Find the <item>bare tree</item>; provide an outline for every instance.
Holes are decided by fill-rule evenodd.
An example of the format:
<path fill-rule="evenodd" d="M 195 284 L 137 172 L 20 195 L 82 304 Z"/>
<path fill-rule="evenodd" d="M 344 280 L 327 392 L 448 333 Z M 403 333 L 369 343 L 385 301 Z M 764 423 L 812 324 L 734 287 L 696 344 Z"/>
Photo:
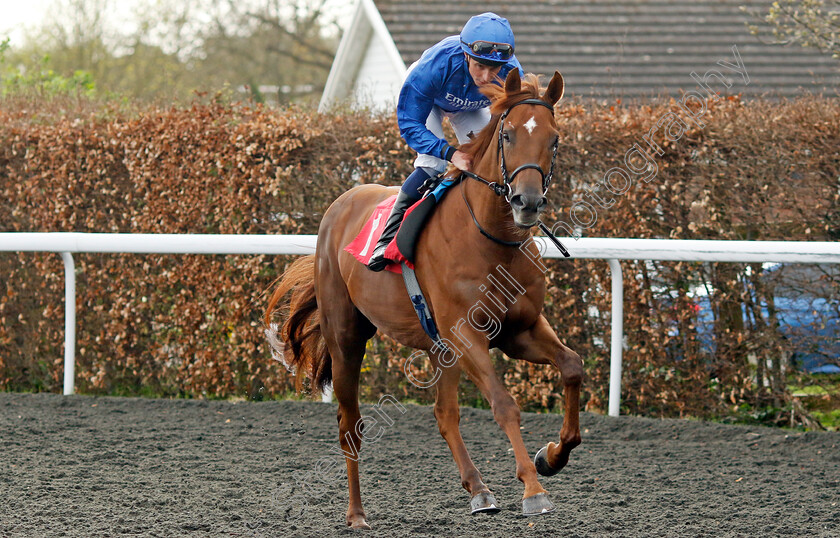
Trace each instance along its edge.
<path fill-rule="evenodd" d="M 748 24 L 751 33 L 764 38 L 769 32 L 770 42 L 777 44 L 796 44 L 810 48 L 814 48 L 840 59 L 840 0 L 778 0 L 773 2 L 765 12 L 745 7 L 740 8 L 765 24 Z"/>
<path fill-rule="evenodd" d="M 15 61 L 32 69 L 50 69 L 67 77 L 80 70 L 90 74 L 99 91 L 145 99 L 189 99 L 196 91 L 215 92 L 230 88 L 247 88 L 255 99 L 262 100 L 264 91 L 272 91 L 280 101 L 301 96 L 295 89 L 305 88 L 313 100 L 321 90 L 328 75 L 339 36 L 326 0 L 143 0 L 135 6 L 133 15 L 120 10 L 116 0 L 55 0 L 37 35 L 31 35 L 22 49 L 14 51 Z"/>

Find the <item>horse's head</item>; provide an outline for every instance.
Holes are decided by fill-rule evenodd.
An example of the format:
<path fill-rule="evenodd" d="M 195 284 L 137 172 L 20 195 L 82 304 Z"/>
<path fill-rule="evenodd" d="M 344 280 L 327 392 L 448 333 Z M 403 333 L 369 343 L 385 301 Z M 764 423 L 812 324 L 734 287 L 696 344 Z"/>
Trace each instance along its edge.
<path fill-rule="evenodd" d="M 558 132 L 554 116 L 554 106 L 564 94 L 564 81 L 559 71 L 555 73 L 544 93 L 540 94 L 540 87 L 535 75 L 528 75 L 523 83 L 515 68 L 508 75 L 504 85 L 488 92 L 492 102 L 491 113 L 499 118 L 497 123 L 499 160 L 502 181 L 507 185 L 507 199 L 511 206 L 514 223 L 519 227 L 528 228 L 535 225 L 547 204 L 546 193 L 552 174 L 552 168 L 558 142 Z"/>

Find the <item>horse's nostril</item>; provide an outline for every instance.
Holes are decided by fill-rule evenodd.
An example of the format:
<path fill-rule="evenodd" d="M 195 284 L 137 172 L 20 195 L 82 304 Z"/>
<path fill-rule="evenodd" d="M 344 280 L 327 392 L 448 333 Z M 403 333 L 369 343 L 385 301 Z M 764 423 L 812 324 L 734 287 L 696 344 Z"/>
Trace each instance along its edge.
<path fill-rule="evenodd" d="M 525 207 L 526 203 L 523 196 L 521 194 L 517 194 L 512 197 L 510 203 L 513 207 L 520 210 Z"/>
<path fill-rule="evenodd" d="M 513 208 L 518 211 L 531 211 L 540 212 L 547 204 L 547 199 L 543 196 L 539 196 L 520 194 L 512 196 L 510 203 Z"/>

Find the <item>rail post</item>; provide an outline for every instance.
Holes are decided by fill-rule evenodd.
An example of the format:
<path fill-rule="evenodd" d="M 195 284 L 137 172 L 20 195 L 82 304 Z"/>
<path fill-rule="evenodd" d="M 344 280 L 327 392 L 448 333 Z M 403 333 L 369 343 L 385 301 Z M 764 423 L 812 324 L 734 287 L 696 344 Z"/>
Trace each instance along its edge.
<path fill-rule="evenodd" d="M 75 274 L 75 267 L 73 258 L 71 252 L 61 252 L 61 256 L 64 263 L 65 273 L 65 338 L 64 361 L 64 378 L 63 395 L 70 395 L 74 393 L 75 353 L 76 325 Z"/>
<path fill-rule="evenodd" d="M 611 343 L 610 348 L 611 352 L 610 369 L 609 395 L 608 414 L 615 417 L 619 416 L 620 410 L 622 363 L 623 341 L 623 280 L 620 262 L 616 259 L 607 259 L 611 272 L 612 289 L 611 330 Z"/>

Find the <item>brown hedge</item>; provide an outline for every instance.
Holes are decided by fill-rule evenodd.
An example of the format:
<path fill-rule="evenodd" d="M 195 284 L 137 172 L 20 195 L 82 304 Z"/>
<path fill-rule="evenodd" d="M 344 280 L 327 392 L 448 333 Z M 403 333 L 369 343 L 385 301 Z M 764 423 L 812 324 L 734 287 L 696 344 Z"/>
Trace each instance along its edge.
<path fill-rule="evenodd" d="M 0 104 L 0 228 L 4 231 L 60 231 L 148 233 L 316 233 L 320 217 L 332 199 L 359 182 L 398 184 L 410 170 L 413 156 L 399 136 L 394 117 L 202 103 L 186 108 L 127 110 L 121 106 L 6 100 Z M 260 320 L 264 291 L 289 260 L 264 256 L 157 256 L 78 254 L 78 391 L 92 393 L 269 397 L 289 392 L 293 385 L 283 367 L 270 359 Z M 829 240 L 839 236 L 840 108 L 835 101 L 812 98 L 782 102 L 729 100 L 707 101 L 703 128 L 689 122 L 679 140 L 670 141 L 654 127 L 654 139 L 663 149 L 655 179 L 636 182 L 608 208 L 596 207 L 598 219 L 583 236 L 704 239 Z M 747 362 L 749 354 L 779 360 L 786 346 L 770 323 L 745 326 L 737 314 L 748 300 L 742 291 L 745 284 L 772 298 L 756 266 L 750 274 L 734 264 L 624 262 L 626 344 L 623 399 L 627 411 L 660 415 L 712 415 L 768 400 L 790 404 L 780 379 Z M 57 254 L 1 254 L 0 267 L 0 390 L 60 390 L 63 335 L 63 275 Z M 577 102 L 557 110 L 563 138 L 546 223 L 571 222 L 569 212 L 574 202 L 608 194 L 598 183 L 659 120 L 678 109 L 675 101 L 637 104 Z M 562 338 L 584 358 L 588 372 L 583 403 L 589 409 L 605 409 L 609 363 L 609 275 L 604 261 L 551 261 L 546 312 Z M 369 399 L 384 391 L 428 402 L 434 395 L 408 385 L 401 367 L 408 353 L 385 339 L 370 344 L 363 382 Z M 555 371 L 497 358 L 497 368 L 521 403 L 533 409 L 556 407 L 563 388 Z M 700 346 L 690 288 L 699 282 L 711 285 L 717 347 L 713 354 Z M 481 401 L 473 386 L 464 386 L 463 402 Z"/>

